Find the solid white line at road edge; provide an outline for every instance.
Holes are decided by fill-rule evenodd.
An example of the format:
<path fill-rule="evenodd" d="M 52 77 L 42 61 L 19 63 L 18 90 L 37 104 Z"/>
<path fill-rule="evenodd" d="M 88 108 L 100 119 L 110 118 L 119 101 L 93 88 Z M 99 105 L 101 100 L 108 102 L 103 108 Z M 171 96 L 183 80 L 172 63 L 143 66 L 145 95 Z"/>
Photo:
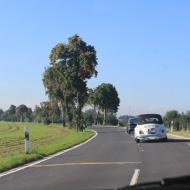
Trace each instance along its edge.
<path fill-rule="evenodd" d="M 140 169 L 135 169 L 134 173 L 130 182 L 129 186 L 133 186 L 137 184 L 140 173 Z"/>
<path fill-rule="evenodd" d="M 4 176 L 12 174 L 25 169 L 33 166 L 43 162 L 51 159 L 58 156 L 70 151 L 75 149 L 93 140 L 98 134 L 95 130 L 91 130 L 96 133 L 95 134 L 95 135 L 91 137 L 91 138 L 84 142 L 74 146 L 70 148 L 57 153 L 47 157 L 38 161 L 32 162 L 33 163 L 26 164 L 23 166 L 10 170 L 6 172 L 0 173 L 0 178 L 4 177 Z"/>

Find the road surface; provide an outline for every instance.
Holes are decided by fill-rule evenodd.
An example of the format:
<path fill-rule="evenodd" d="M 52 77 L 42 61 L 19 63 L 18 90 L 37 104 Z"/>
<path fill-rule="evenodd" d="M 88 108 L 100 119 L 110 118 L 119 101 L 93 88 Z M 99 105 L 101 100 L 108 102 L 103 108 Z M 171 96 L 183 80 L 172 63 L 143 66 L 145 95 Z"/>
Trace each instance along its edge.
<path fill-rule="evenodd" d="M 98 132 L 98 136 L 86 144 L 78 148 L 64 154 L 23 170 L 0 178 L 0 190 L 56 190 L 89 189 L 106 189 L 125 186 L 131 183 L 140 183 L 160 180 L 165 177 L 172 177 L 190 174 L 190 142 L 187 140 L 173 139 L 169 139 L 169 142 L 145 143 L 136 144 L 133 137 L 134 136 L 126 134 L 124 129 L 111 127 L 109 128 L 98 128 L 94 129 Z"/>

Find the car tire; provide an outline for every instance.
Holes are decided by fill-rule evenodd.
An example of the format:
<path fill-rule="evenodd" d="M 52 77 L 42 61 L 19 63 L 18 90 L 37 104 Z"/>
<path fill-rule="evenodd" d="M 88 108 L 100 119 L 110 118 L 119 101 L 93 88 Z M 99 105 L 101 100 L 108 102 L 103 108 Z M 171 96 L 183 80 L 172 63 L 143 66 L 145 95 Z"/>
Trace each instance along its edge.
<path fill-rule="evenodd" d="M 140 140 L 139 139 L 135 139 L 136 143 L 140 143 Z"/>
<path fill-rule="evenodd" d="M 168 140 L 168 138 L 166 137 L 165 138 L 164 137 L 162 141 L 164 142 L 167 142 Z"/>

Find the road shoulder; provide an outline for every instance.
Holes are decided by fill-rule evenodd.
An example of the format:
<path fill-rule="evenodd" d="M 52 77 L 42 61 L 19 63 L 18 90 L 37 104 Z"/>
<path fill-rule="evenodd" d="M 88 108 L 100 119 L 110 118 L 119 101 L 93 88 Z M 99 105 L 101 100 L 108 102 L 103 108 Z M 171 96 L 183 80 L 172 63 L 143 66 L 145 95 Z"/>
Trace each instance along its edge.
<path fill-rule="evenodd" d="M 182 136 L 169 133 L 168 132 L 168 136 L 174 138 L 181 139 L 190 140 L 190 138 Z"/>

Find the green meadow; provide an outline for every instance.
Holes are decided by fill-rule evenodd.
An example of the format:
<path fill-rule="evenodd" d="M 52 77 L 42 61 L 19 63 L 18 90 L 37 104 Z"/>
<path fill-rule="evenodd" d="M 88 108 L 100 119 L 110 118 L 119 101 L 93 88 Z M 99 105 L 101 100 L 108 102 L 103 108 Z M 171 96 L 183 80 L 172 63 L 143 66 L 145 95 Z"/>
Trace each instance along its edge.
<path fill-rule="evenodd" d="M 37 123 L 20 123 L 4 122 L 0 122 L 0 173 L 7 170 L 24 164 L 32 161 L 40 159 L 44 157 L 73 146 L 82 142 L 88 139 L 94 135 L 94 132 L 88 129 L 83 132 L 77 132 L 76 130 L 63 127 L 59 124 L 45 125 Z M 29 153 L 25 154 L 24 151 L 24 129 L 27 127 L 30 131 L 30 149 Z"/>

